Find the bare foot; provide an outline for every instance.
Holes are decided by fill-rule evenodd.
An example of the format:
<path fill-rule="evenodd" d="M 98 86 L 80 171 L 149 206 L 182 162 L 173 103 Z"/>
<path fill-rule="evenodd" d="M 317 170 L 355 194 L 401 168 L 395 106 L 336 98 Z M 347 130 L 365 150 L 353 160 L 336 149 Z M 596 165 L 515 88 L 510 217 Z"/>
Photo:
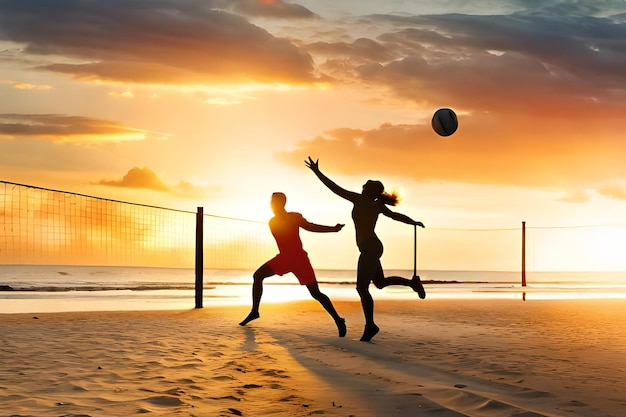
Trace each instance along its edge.
<path fill-rule="evenodd" d="M 425 299 L 426 295 L 426 293 L 419 276 L 415 275 L 414 275 L 411 281 L 411 288 L 416 292 L 417 292 L 420 299 Z"/>
<path fill-rule="evenodd" d="M 364 341 L 368 342 L 379 332 L 379 328 L 375 324 L 371 324 L 365 326 L 364 332 L 360 340 L 360 341 Z"/>
<path fill-rule="evenodd" d="M 259 318 L 260 316 L 258 312 L 251 312 L 243 321 L 239 323 L 240 326 L 244 326 L 249 323 L 249 322 Z"/>
<path fill-rule="evenodd" d="M 346 333 L 347 333 L 347 329 L 344 318 L 340 318 L 340 319 L 336 321 L 337 329 L 338 327 L 339 337 L 345 337 Z"/>

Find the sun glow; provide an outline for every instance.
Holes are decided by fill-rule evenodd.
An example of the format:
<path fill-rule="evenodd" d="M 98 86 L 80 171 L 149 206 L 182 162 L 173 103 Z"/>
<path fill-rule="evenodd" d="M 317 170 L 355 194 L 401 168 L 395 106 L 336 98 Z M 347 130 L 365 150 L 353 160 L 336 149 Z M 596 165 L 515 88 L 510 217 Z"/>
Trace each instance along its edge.
<path fill-rule="evenodd" d="M 531 237 L 528 249 L 533 269 L 549 271 L 569 270 L 576 271 L 626 271 L 626 252 L 623 244 L 626 240 L 626 226 L 598 226 L 597 227 L 552 229 L 532 231 Z"/>

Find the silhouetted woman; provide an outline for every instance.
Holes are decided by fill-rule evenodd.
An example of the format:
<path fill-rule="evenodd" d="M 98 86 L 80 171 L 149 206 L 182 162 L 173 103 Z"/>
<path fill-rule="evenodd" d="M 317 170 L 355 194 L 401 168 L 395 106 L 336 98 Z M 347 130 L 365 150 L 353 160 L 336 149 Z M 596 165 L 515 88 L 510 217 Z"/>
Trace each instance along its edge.
<path fill-rule="evenodd" d="M 380 213 L 394 220 L 413 225 L 424 227 L 422 223 L 402 214 L 391 211 L 386 205 L 397 205 L 398 199 L 396 195 L 385 193 L 383 184 L 379 181 L 368 180 L 363 186 L 361 194 L 349 191 L 339 186 L 327 177 L 320 171 L 318 161 L 309 157 L 305 163 L 326 186 L 337 195 L 353 203 L 352 216 L 356 232 L 356 243 L 360 252 L 357 270 L 357 291 L 360 297 L 366 323 L 361 341 L 370 341 L 379 330 L 374 321 L 374 302 L 369 290 L 369 285 L 372 281 L 378 289 L 391 285 L 397 285 L 408 286 L 418 293 L 420 298 L 425 298 L 425 291 L 418 276 L 414 276 L 411 280 L 395 276 L 385 278 L 380 260 L 383 253 L 383 246 L 375 232 L 375 226 Z"/>

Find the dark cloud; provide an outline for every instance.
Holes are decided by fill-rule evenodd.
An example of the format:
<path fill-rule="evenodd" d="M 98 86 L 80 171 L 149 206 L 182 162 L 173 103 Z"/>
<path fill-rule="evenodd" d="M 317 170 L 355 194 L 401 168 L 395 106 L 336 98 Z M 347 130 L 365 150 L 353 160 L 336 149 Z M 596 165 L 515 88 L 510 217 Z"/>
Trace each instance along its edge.
<path fill-rule="evenodd" d="M 428 19 L 458 40 L 460 46 L 483 50 L 495 50 L 519 54 L 527 58 L 562 70 L 583 80 L 587 77 L 602 75 L 601 81 L 607 84 L 620 83 L 623 87 L 626 83 L 621 69 L 626 62 L 626 25 L 615 24 L 612 19 L 568 14 L 565 9 L 549 14 L 527 13 L 523 12 L 515 13 L 508 16 L 475 16 L 445 15 Z"/>
<path fill-rule="evenodd" d="M 82 78 L 123 82 L 176 84 L 180 83 L 237 82 L 278 82 L 307 83 L 315 80 L 312 58 L 288 40 L 277 38 L 261 28 L 234 14 L 211 8 L 221 2 L 194 0 L 112 0 L 104 2 L 85 0 L 56 0 L 52 3 L 45 0 L 0 0 L 0 39 L 26 44 L 25 53 L 66 57 L 42 68 Z"/>
<path fill-rule="evenodd" d="M 226 0 L 221 6 L 229 9 L 237 13 L 252 17 L 258 17 L 282 19 L 309 19 L 318 17 L 317 15 L 305 7 L 297 4 L 288 3 L 281 0 Z"/>
<path fill-rule="evenodd" d="M 393 51 L 374 40 L 366 38 L 359 38 L 352 42 L 317 42 L 307 45 L 307 50 L 313 54 L 330 58 L 339 58 L 356 60 L 354 62 L 386 62 L 396 58 L 399 55 L 392 55 Z"/>
<path fill-rule="evenodd" d="M 511 4 L 516 6 L 524 10 L 528 10 L 535 14 L 578 15 L 587 16 L 612 14 L 611 11 L 624 9 L 624 2 L 621 0 L 579 0 L 575 1 L 567 0 L 511 0 Z"/>
<path fill-rule="evenodd" d="M 142 139 L 152 132 L 129 127 L 120 123 L 101 119 L 78 116 L 51 114 L 0 114 L 0 137 L 13 138 L 21 137 L 57 141 L 102 141 L 106 142 Z"/>
<path fill-rule="evenodd" d="M 391 28 L 376 39 L 387 55 L 372 50 L 369 61 L 361 59 L 356 70 L 364 83 L 386 86 L 400 98 L 418 103 L 443 104 L 453 105 L 468 111 L 526 112 L 538 114 L 550 106 L 562 115 L 576 119 L 582 115 L 604 117 L 623 113 L 626 109 L 626 78 L 623 70 L 626 66 L 626 24 L 616 22 L 615 18 L 569 13 L 557 3 L 550 7 L 531 11 L 522 11 L 507 15 L 470 15 L 454 14 L 423 16 L 398 16 L 384 15 L 368 16 L 371 21 Z M 596 11 L 595 7 L 581 7 L 574 11 Z M 540 96 L 542 106 L 528 106 Z M 321 45 L 313 43 L 311 51 L 318 51 Z M 335 50 L 340 51 L 341 44 L 336 44 Z M 395 57 L 390 63 L 387 57 Z"/>

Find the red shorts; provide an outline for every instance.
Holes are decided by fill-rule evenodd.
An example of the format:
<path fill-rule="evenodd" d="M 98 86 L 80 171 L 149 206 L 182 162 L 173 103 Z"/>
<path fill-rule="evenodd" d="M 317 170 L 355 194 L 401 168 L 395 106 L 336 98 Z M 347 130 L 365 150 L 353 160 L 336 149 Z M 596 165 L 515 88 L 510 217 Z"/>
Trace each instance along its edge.
<path fill-rule="evenodd" d="M 300 254 L 278 254 L 267 263 L 274 273 L 281 276 L 290 272 L 294 274 L 301 285 L 309 285 L 317 282 L 315 274 L 307 254 L 304 252 Z"/>

